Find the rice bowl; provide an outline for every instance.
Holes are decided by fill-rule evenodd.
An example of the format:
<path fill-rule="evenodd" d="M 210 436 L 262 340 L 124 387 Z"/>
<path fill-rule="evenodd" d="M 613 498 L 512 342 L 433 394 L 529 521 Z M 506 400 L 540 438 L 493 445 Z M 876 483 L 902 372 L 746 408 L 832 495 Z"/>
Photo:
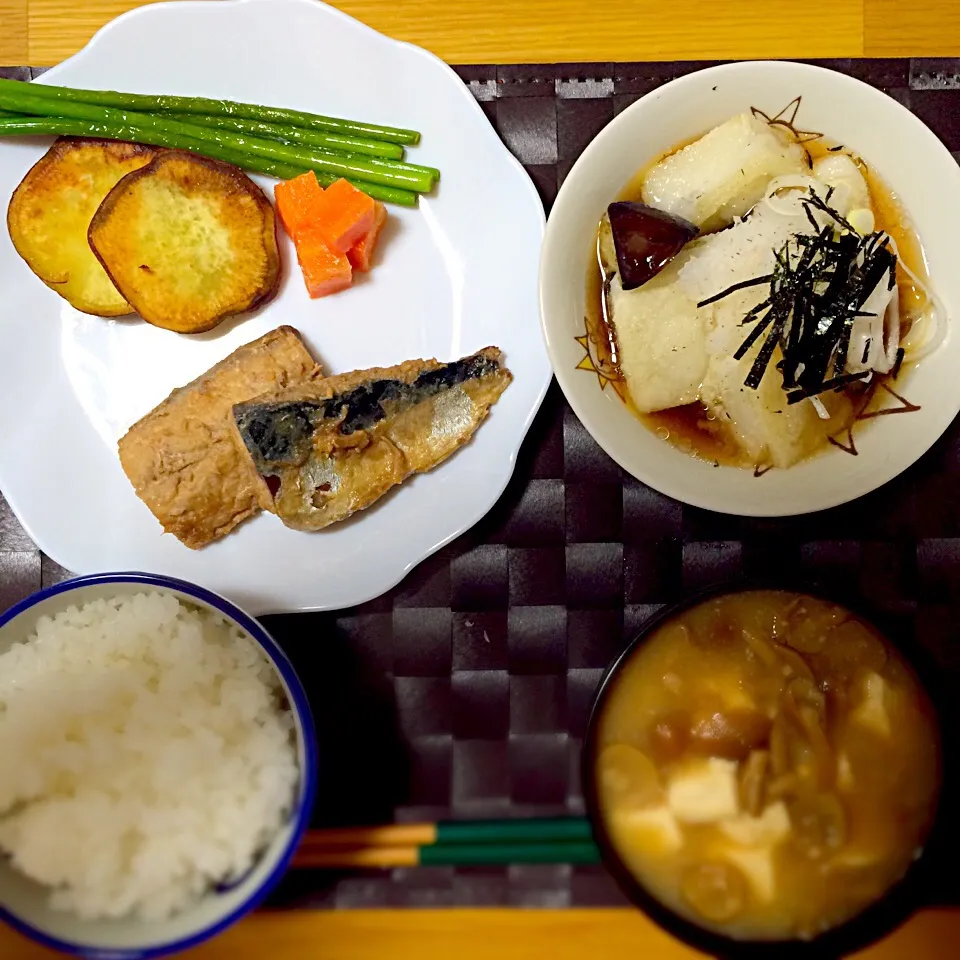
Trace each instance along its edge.
<path fill-rule="evenodd" d="M 315 759 L 312 724 L 304 692 L 282 652 L 258 624 L 223 599 L 194 586 L 147 574 L 87 576 L 37 594 L 0 618 L 0 744 L 6 763 L 0 769 L 0 915 L 33 938 L 84 956 L 107 951 L 121 957 L 160 956 L 208 938 L 250 909 L 279 877 L 307 824 L 314 789 Z"/>

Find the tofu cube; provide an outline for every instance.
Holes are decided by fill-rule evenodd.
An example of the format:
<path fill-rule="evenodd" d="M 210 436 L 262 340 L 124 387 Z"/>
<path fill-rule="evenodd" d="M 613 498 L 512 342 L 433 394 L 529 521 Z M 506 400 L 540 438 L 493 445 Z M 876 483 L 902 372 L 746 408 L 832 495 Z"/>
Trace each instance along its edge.
<path fill-rule="evenodd" d="M 737 765 L 735 761 L 712 757 L 685 765 L 670 780 L 667 791 L 667 806 L 681 823 L 710 823 L 734 817 L 739 813 L 739 802 L 737 782 Z"/>
<path fill-rule="evenodd" d="M 845 753 L 840 753 L 837 758 L 837 767 L 836 782 L 840 790 L 845 791 L 853 790 L 855 786 L 855 780 L 849 758 Z"/>
<path fill-rule="evenodd" d="M 736 843 L 746 847 L 771 846 L 784 840 L 790 833 L 791 826 L 786 806 L 781 800 L 767 806 L 758 818 L 745 813 L 719 824 L 720 831 Z"/>
<path fill-rule="evenodd" d="M 864 678 L 861 685 L 862 700 L 851 714 L 851 719 L 861 725 L 884 737 L 889 737 L 891 732 L 890 720 L 886 705 L 887 693 L 887 683 L 879 674 L 871 671 Z"/>
<path fill-rule="evenodd" d="M 755 897 L 762 903 L 770 903 L 775 899 L 776 887 L 772 848 L 768 846 L 760 848 L 729 847 L 724 849 L 722 857 L 738 868 L 744 875 Z"/>
<path fill-rule="evenodd" d="M 625 848 L 637 849 L 652 857 L 663 857 L 677 852 L 682 848 L 684 841 L 682 830 L 675 816 L 665 805 L 643 809 L 618 810 L 612 818 L 611 829 L 620 844 Z"/>

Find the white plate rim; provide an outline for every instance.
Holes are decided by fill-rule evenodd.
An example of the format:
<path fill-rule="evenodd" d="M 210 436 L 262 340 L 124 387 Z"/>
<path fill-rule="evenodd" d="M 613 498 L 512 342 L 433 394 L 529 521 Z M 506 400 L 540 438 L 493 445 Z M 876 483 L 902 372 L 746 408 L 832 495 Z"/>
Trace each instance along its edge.
<path fill-rule="evenodd" d="M 431 546 L 407 557 L 390 575 L 349 596 L 348 601 L 309 601 L 293 606 L 288 604 L 252 603 L 256 616 L 298 612 L 321 612 L 350 608 L 380 597 L 401 583 L 414 568 L 473 527 L 490 512 L 504 493 L 513 477 L 521 447 L 539 411 L 552 379 L 552 371 L 544 347 L 540 384 L 509 449 L 501 449 L 505 467 L 496 484 L 491 484 L 482 504 L 435 540 Z M 56 82 L 63 69 L 97 55 L 97 48 L 104 38 L 127 26 L 130 22 L 168 12 L 189 16 L 192 7 L 206 8 L 220 12 L 231 7 L 266 4 L 268 0 L 163 0 L 126 11 L 97 30 L 79 51 L 39 75 L 33 83 Z M 400 48 L 429 62 L 434 68 L 439 67 L 457 87 L 464 107 L 487 125 L 489 121 L 479 104 L 453 68 L 432 52 L 407 41 L 395 40 L 340 10 L 320 0 L 281 0 L 285 3 L 313 9 L 337 20 L 346 28 L 365 34 L 371 42 Z M 23 528 L 39 549 L 57 564 L 70 570 L 69 558 L 59 549 L 60 545 L 51 541 L 37 530 L 30 517 L 21 510 L 16 497 L 7 496 L 7 502 Z M 492 149 L 498 146 L 516 173 L 539 215 L 539 234 L 542 241 L 546 220 L 543 204 L 534 184 L 520 162 L 508 149 L 491 126 L 490 133 Z M 70 572 L 83 575 L 105 571 L 101 570 L 79 569 Z M 215 584 L 211 589 L 224 590 L 223 584 Z M 244 606 L 251 608 L 249 600 Z"/>

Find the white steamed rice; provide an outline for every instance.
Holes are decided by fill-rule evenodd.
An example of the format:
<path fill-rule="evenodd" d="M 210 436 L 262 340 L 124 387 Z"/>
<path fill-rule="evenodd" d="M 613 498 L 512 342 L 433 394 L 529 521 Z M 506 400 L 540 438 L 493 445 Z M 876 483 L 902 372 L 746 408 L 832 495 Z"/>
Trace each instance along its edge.
<path fill-rule="evenodd" d="M 220 616 L 188 606 L 172 596 L 153 592 L 86 604 L 38 621 L 35 634 L 0 656 L 0 848 L 24 874 L 52 888 L 51 905 L 89 919 L 133 915 L 145 920 L 160 920 L 184 908 L 213 884 L 241 876 L 288 816 L 298 776 L 292 716 L 279 706 L 282 689 L 270 662 L 248 636 Z"/>

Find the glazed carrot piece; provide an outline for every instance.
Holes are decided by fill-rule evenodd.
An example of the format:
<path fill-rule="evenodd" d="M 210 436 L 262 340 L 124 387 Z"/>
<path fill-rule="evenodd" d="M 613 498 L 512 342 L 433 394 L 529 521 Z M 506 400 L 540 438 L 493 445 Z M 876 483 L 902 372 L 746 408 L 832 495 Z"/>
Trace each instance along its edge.
<path fill-rule="evenodd" d="M 315 174 L 312 170 L 287 181 L 282 181 L 275 185 L 274 192 L 277 213 L 288 235 L 296 242 L 298 233 L 317 220 L 323 196 L 323 191 L 318 182 Z"/>
<path fill-rule="evenodd" d="M 379 201 L 375 201 L 375 214 L 374 223 L 370 230 L 348 251 L 347 255 L 352 266 L 355 271 L 366 272 L 371 269 L 374 254 L 380 233 L 387 217 L 387 213 L 385 205 Z"/>
<path fill-rule="evenodd" d="M 358 190 L 345 180 L 339 179 L 325 189 L 321 188 L 312 170 L 276 185 L 274 189 L 277 213 L 286 231 L 293 239 L 305 284 L 311 298 L 317 298 L 337 292 L 351 285 L 353 270 L 366 271 L 370 269 L 380 232 L 386 219 L 386 206 Z"/>
<path fill-rule="evenodd" d="M 352 282 L 352 269 L 348 257 L 331 249 L 320 232 L 315 228 L 301 231 L 296 242 L 297 257 L 309 296 L 314 299 L 337 292 L 350 286 Z"/>
<path fill-rule="evenodd" d="M 376 218 L 376 202 L 344 179 L 339 179 L 326 188 L 317 204 L 314 223 L 322 233 L 328 245 L 336 252 L 344 254 L 367 234 L 373 226 Z"/>

